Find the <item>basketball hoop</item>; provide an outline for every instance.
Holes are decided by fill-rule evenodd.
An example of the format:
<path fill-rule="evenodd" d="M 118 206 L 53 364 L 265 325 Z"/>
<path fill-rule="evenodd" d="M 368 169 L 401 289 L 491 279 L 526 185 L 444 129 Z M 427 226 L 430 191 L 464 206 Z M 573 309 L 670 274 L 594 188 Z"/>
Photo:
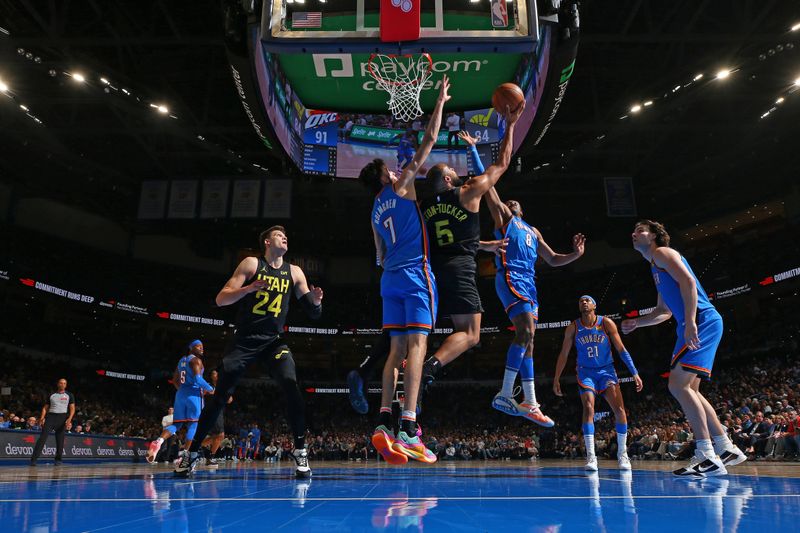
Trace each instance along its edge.
<path fill-rule="evenodd" d="M 390 111 L 394 117 L 405 122 L 409 122 L 423 114 L 419 104 L 421 90 L 432 74 L 432 58 L 428 53 L 399 55 L 372 54 L 369 61 L 369 72 L 376 82 L 376 87 L 387 92 L 389 96 L 387 103 Z"/>

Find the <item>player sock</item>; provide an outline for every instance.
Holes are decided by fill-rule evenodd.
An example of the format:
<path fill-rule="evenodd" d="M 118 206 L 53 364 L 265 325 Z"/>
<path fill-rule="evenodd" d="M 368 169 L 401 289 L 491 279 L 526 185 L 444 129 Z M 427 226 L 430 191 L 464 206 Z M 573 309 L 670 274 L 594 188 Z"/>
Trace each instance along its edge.
<path fill-rule="evenodd" d="M 403 410 L 401 420 L 401 425 L 400 429 L 404 432 L 410 437 L 415 436 L 416 432 L 416 412 L 408 410 Z"/>
<path fill-rule="evenodd" d="M 706 457 L 711 458 L 715 457 L 715 453 L 713 448 L 711 439 L 696 439 L 696 446 L 697 450 L 703 452 Z"/>
<path fill-rule="evenodd" d="M 595 456 L 594 437 L 594 423 L 583 423 L 582 427 L 587 456 Z"/>
<path fill-rule="evenodd" d="M 618 456 L 626 455 L 627 451 L 627 424 L 621 423 L 616 423 L 616 427 L 618 448 Z"/>
<path fill-rule="evenodd" d="M 392 428 L 392 411 L 391 407 L 381 407 L 379 415 L 379 425 L 382 425 L 388 428 Z"/>
<path fill-rule="evenodd" d="M 718 454 L 733 447 L 732 443 L 728 437 L 727 434 L 723 433 L 724 434 L 712 436 L 713 445 L 714 451 Z"/>
<path fill-rule="evenodd" d="M 535 391 L 534 374 L 533 357 L 524 357 L 521 363 L 520 370 L 519 369 L 524 397 L 524 402 L 534 405 L 537 405 Z"/>
<path fill-rule="evenodd" d="M 515 344 L 512 344 L 508 350 L 501 395 L 510 398 L 513 394 L 513 389 L 515 380 L 521 366 L 526 348 L 527 347 Z"/>

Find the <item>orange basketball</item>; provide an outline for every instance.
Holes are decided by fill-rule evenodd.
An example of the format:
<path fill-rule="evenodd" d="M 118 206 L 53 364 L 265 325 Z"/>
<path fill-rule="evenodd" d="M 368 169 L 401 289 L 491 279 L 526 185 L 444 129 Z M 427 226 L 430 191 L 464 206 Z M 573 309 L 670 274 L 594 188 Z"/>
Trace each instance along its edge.
<path fill-rule="evenodd" d="M 496 88 L 492 96 L 492 105 L 498 113 L 505 115 L 507 108 L 514 110 L 521 104 L 524 102 L 524 94 L 520 88 L 520 87 L 513 83 L 503 83 Z"/>

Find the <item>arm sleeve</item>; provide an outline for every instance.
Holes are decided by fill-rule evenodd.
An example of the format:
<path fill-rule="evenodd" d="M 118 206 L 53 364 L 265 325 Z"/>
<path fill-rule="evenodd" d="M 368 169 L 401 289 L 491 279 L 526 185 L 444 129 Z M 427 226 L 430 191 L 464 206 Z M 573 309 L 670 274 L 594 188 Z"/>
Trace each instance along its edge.
<path fill-rule="evenodd" d="M 630 372 L 634 376 L 638 374 L 638 372 L 633 362 L 629 352 L 627 350 L 619 353 L 620 357 Z"/>
<path fill-rule="evenodd" d="M 476 170 L 476 174 L 479 175 L 484 173 L 485 169 L 476 147 L 475 145 L 470 145 L 468 150 L 468 154 L 472 157 L 474 166 Z"/>
<path fill-rule="evenodd" d="M 212 386 L 205 380 L 202 374 L 196 374 L 195 378 L 195 382 L 199 385 L 205 390 L 209 392 L 213 391 L 214 390 Z"/>
<path fill-rule="evenodd" d="M 321 315 L 322 308 L 322 304 L 316 305 L 313 302 L 313 298 L 310 291 L 309 292 L 300 297 L 299 299 L 302 306 L 307 315 L 312 319 L 319 319 Z"/>

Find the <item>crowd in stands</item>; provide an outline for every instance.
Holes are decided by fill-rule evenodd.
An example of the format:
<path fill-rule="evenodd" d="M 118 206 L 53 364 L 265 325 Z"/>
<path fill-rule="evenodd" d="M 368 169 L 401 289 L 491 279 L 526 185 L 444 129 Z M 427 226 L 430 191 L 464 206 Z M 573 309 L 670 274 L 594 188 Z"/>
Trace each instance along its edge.
<path fill-rule="evenodd" d="M 424 401 L 422 415 L 423 441 L 443 461 L 484 460 L 530 460 L 538 458 L 583 458 L 584 452 L 579 426 L 581 409 L 575 384 L 567 384 L 564 399 L 550 395 L 548 380 L 536 383 L 544 411 L 557 420 L 554 429 L 541 429 L 520 418 L 511 418 L 490 409 L 494 386 L 474 383 L 444 383 L 432 386 Z M 0 351 L 0 387 L 11 393 L 0 395 L 0 428 L 38 430 L 38 416 L 57 376 L 67 376 L 69 389 L 76 395 L 76 414 L 73 432 L 153 438 L 161 431 L 159 423 L 172 399 L 171 389 L 147 390 L 153 386 L 145 382 L 113 382 L 86 369 L 78 369 L 63 361 L 30 359 L 23 362 L 6 351 Z M 781 346 L 788 351 L 781 356 L 764 353 L 756 359 L 731 359 L 715 373 L 714 380 L 703 388 L 735 444 L 756 460 L 797 460 L 800 456 L 800 367 L 796 343 Z M 291 449 L 292 441 L 284 416 L 285 403 L 279 388 L 264 384 L 239 387 L 226 414 L 227 435 L 218 457 L 243 460 L 279 460 Z M 669 394 L 664 377 L 655 375 L 645 380 L 646 389 L 637 395 L 629 382 L 621 384 L 629 416 L 629 455 L 634 459 L 683 459 L 694 453 L 692 433 L 676 402 Z M 307 445 L 311 460 L 376 460 L 369 438 L 374 421 L 368 416 L 360 417 L 350 409 L 346 395 L 305 395 L 309 430 Z M 596 448 L 598 457 L 615 458 L 617 445 L 613 421 L 602 400 L 597 401 Z M 452 416 L 453 411 L 460 414 L 456 421 Z"/>

